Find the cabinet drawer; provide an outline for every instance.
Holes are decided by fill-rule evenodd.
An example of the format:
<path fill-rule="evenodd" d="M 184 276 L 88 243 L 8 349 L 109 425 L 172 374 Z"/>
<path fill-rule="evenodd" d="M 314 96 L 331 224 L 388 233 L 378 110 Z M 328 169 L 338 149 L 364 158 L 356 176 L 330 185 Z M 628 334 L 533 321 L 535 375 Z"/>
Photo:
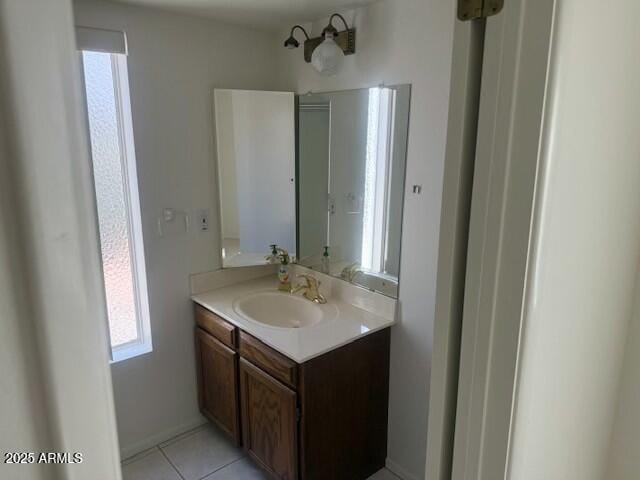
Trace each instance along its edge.
<path fill-rule="evenodd" d="M 286 357 L 245 332 L 240 331 L 240 355 L 279 380 L 295 389 L 297 388 L 298 372 L 296 363 Z"/>
<path fill-rule="evenodd" d="M 237 347 L 236 332 L 236 327 L 221 318 L 212 312 L 199 305 L 195 304 L 195 319 L 198 326 L 209 333 L 224 344 L 232 348 Z"/>

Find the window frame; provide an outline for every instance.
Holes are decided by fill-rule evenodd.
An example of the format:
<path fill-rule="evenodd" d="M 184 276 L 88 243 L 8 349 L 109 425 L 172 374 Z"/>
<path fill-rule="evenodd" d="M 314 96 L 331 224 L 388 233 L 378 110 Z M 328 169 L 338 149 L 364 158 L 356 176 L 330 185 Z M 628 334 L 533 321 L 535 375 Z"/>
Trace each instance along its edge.
<path fill-rule="evenodd" d="M 396 92 L 394 88 L 380 87 L 369 88 L 368 124 L 367 129 L 367 146 L 365 182 L 363 204 L 361 255 L 360 265 L 364 271 L 372 272 L 379 276 L 387 274 L 389 223 L 389 195 L 392 177 L 392 161 L 394 149 L 394 139 L 396 107 Z M 374 181 L 369 181 L 372 176 Z"/>
<path fill-rule="evenodd" d="M 114 347 L 109 334 L 109 346 L 112 364 L 152 352 L 153 348 L 151 331 L 145 256 L 137 170 L 127 62 L 126 54 L 85 49 L 80 51 L 82 70 L 84 74 L 84 52 L 102 53 L 110 55 L 118 131 L 118 137 L 126 210 L 127 225 L 129 232 L 128 236 L 136 319 L 137 339 Z M 86 98 L 86 87 L 83 74 L 82 80 L 89 136 L 91 135 Z M 91 140 L 88 145 L 91 149 Z M 111 331 L 108 325 L 107 332 Z M 96 207 L 96 218 L 98 213 Z"/>

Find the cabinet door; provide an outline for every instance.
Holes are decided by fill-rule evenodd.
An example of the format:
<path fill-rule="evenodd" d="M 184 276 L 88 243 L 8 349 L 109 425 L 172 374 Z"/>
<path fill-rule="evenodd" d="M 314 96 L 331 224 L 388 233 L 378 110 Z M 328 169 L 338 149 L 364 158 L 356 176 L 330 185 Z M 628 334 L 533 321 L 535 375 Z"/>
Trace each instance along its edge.
<path fill-rule="evenodd" d="M 241 358 L 240 363 L 240 373 L 243 437 L 244 447 L 248 454 L 275 478 L 285 480 L 296 480 L 298 471 L 297 412 L 297 404 L 296 393 L 258 368 Z"/>
<path fill-rule="evenodd" d="M 236 445 L 240 445 L 239 404 L 238 391 L 238 363 L 237 354 L 202 329 L 196 327 L 196 342 L 199 404 L 201 412 L 209 419 L 213 421 L 230 436 Z"/>

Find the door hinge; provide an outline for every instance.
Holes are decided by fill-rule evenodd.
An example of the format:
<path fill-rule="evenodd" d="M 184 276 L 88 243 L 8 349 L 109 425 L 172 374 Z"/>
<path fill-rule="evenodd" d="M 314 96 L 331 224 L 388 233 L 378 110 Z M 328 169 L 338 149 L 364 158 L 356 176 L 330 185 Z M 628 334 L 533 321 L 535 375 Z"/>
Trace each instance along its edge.
<path fill-rule="evenodd" d="M 486 18 L 490 16 L 498 14 L 503 8 L 504 4 L 504 0 L 458 0 L 458 17 L 460 20 L 465 21 L 482 18 Z"/>

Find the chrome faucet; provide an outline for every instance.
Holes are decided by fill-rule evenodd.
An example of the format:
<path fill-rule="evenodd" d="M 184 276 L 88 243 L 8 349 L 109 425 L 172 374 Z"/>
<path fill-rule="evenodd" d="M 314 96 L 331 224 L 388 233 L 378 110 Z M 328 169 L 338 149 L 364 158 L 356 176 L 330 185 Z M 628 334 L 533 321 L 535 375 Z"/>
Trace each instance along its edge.
<path fill-rule="evenodd" d="M 297 293 L 298 291 L 302 291 L 305 298 L 315 303 L 319 304 L 323 304 L 327 303 L 326 298 L 319 292 L 319 288 L 320 282 L 313 275 L 305 274 L 299 274 L 296 278 L 303 278 L 305 282 L 294 287 L 291 293 Z"/>

